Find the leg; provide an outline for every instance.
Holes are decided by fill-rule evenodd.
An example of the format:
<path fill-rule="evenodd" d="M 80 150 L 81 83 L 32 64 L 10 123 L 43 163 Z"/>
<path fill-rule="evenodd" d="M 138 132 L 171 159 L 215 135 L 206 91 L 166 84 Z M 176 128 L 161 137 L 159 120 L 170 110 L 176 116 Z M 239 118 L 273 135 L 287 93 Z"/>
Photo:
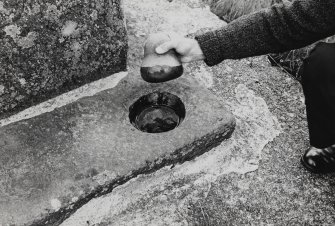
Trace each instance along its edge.
<path fill-rule="evenodd" d="M 310 171 L 318 173 L 326 173 L 335 172 L 335 44 L 319 43 L 311 53 L 309 57 L 305 60 L 302 71 L 302 84 L 306 100 L 307 119 L 308 121 L 311 148 L 307 150 L 301 159 L 302 164 Z"/>
<path fill-rule="evenodd" d="M 306 106 L 311 145 L 318 148 L 325 148 L 331 145 L 335 144 L 335 44 L 323 43 L 319 43 L 315 48 L 310 55 L 305 61 L 302 73 L 302 83 L 306 101 Z"/>

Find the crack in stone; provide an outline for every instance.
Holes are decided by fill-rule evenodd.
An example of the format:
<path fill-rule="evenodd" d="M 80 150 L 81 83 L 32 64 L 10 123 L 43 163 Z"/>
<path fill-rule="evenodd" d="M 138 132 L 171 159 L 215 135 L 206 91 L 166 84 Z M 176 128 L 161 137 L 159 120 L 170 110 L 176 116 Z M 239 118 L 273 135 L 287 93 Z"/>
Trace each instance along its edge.
<path fill-rule="evenodd" d="M 92 225 L 187 225 L 187 222 L 181 224 L 183 213 L 187 215 L 189 203 L 197 203 L 197 200 L 202 199 L 208 195 L 211 185 L 219 183 L 221 176 L 233 173 L 244 174 L 257 170 L 260 161 L 263 148 L 277 136 L 281 133 L 281 129 L 277 119 L 272 115 L 263 99 L 254 95 L 255 94 L 244 85 L 240 84 L 235 88 L 236 96 L 236 100 L 228 104 L 235 114 L 237 123 L 236 129 L 231 138 L 223 142 L 219 146 L 214 148 L 209 152 L 203 154 L 193 161 L 184 162 L 184 164 L 178 165 L 172 169 L 167 167 L 161 169 L 152 174 L 140 176 L 113 190 L 113 192 L 105 196 L 92 200 L 80 209 L 61 225 L 68 226 L 83 225 L 88 221 Z M 246 187 L 247 185 L 240 184 L 240 186 Z"/>
<path fill-rule="evenodd" d="M 132 172 L 126 176 L 120 177 L 112 181 L 107 185 L 103 185 L 99 186 L 90 193 L 84 197 L 79 199 L 75 202 L 67 206 L 62 208 L 55 212 L 50 214 L 42 219 L 36 221 L 31 224 L 32 226 L 53 225 L 59 225 L 73 214 L 77 210 L 94 198 L 97 198 L 110 193 L 117 187 L 126 183 L 132 179 L 142 175 L 150 174 L 163 168 L 167 166 L 171 166 L 172 168 L 177 164 L 183 164 L 184 162 L 192 160 L 201 155 L 220 145 L 223 140 L 230 138 L 234 130 L 235 124 L 226 126 L 228 127 L 224 132 L 218 133 L 213 132 L 212 134 L 206 135 L 200 139 L 188 145 L 183 148 L 179 149 L 174 152 L 167 158 L 157 158 L 154 162 L 150 163 L 148 161 L 147 165 L 137 170 Z"/>

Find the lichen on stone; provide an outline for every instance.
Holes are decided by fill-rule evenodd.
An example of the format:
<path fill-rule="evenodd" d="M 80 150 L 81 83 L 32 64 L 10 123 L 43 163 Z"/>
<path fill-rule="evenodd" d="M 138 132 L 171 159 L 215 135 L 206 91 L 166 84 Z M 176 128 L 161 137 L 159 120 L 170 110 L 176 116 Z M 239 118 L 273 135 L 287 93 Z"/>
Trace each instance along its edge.
<path fill-rule="evenodd" d="M 7 33 L 5 34 L 9 36 L 13 39 L 16 40 L 18 39 L 18 35 L 22 34 L 21 33 L 21 28 L 19 27 L 15 24 L 11 25 L 6 26 L 3 30 Z"/>
<path fill-rule="evenodd" d="M 4 4 L 1 0 L 0 2 L 0 12 L 5 13 L 9 12 L 4 8 Z"/>
<path fill-rule="evenodd" d="M 11 114 L 19 110 L 80 86 L 88 82 L 96 80 L 117 72 L 126 70 L 127 45 L 125 24 L 123 22 L 123 17 L 120 0 L 107 1 L 103 0 L 82 1 L 78 0 L 67 0 L 63 1 L 51 0 L 41 1 L 35 0 L 19 1 L 1 0 L 0 5 L 0 51 L 3 55 L 0 55 L 0 82 L 7 90 L 11 89 L 20 95 L 25 97 L 21 101 L 10 96 L 3 97 L 0 109 L 0 119 L 4 113 Z M 24 88 L 17 78 L 22 78 L 26 81 Z"/>
<path fill-rule="evenodd" d="M 30 48 L 34 46 L 35 42 L 35 41 L 38 37 L 38 33 L 34 32 L 29 32 L 27 36 L 25 37 L 20 38 L 17 42 L 18 46 L 22 47 L 23 49 L 28 48 Z"/>
<path fill-rule="evenodd" d="M 0 95 L 4 94 L 5 88 L 3 85 L 0 85 Z"/>
<path fill-rule="evenodd" d="M 62 31 L 62 35 L 65 36 L 69 36 L 74 33 L 74 32 L 78 25 L 76 22 L 72 21 L 66 21 L 66 24 L 63 26 Z"/>

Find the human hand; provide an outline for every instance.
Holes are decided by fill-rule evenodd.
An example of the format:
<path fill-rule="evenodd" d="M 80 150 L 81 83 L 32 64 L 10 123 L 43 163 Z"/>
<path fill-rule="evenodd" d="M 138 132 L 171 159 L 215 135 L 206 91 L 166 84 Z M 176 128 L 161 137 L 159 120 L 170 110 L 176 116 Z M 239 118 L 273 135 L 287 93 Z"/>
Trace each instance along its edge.
<path fill-rule="evenodd" d="M 156 48 L 156 53 L 159 54 L 163 54 L 167 52 L 172 49 L 174 49 L 180 56 L 180 58 L 181 62 L 186 63 L 205 59 L 205 57 L 201 49 L 199 44 L 195 39 L 187 38 L 184 37 L 180 35 L 173 33 L 172 34 L 168 34 L 170 38 L 170 41 L 168 41 L 162 44 Z"/>

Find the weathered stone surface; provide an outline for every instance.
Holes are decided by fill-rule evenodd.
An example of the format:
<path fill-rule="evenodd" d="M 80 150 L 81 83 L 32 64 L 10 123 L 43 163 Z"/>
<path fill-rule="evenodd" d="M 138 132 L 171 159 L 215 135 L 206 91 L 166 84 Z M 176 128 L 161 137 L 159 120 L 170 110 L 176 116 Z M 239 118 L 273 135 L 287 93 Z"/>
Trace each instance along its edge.
<path fill-rule="evenodd" d="M 14 1 L 8 0 L 1 0 L 0 6 L 0 119 L 12 113 L 84 84 L 126 69 L 126 61 L 127 47 L 126 32 L 119 0 L 91 0 L 87 1 L 73 0 L 59 1 L 53 0 L 43 1 L 31 0 L 27 1 L 21 0 Z"/>
<path fill-rule="evenodd" d="M 300 165 L 299 158 L 308 146 L 308 133 L 303 96 L 300 84 L 281 71 L 270 66 L 265 57 L 236 61 L 227 61 L 216 67 L 212 74 L 213 84 L 209 87 L 228 107 L 233 113 L 236 119 L 236 128 L 231 138 L 209 152 L 192 161 L 177 165 L 172 169 L 166 167 L 149 175 L 142 175 L 115 189 L 112 193 L 93 200 L 73 214 L 62 226 L 71 226 L 84 225 L 88 221 L 90 226 L 107 225 L 127 226 L 148 225 L 156 226 L 171 225 L 308 225 L 335 225 L 334 209 L 335 183 L 334 174 L 326 175 L 311 174 Z"/>
<path fill-rule="evenodd" d="M 9 117 L 4 119 L 0 119 L 0 127 L 16 122 L 34 117 L 40 115 L 44 113 L 53 111 L 54 109 L 59 108 L 68 104 L 76 101 L 84 97 L 91 96 L 96 94 L 102 91 L 113 88 L 124 78 L 128 75 L 128 72 L 124 71 L 126 72 L 121 72 L 113 74 L 105 78 L 92 82 L 60 95 L 39 104 L 35 105 Z"/>
<path fill-rule="evenodd" d="M 91 225 L 150 225 L 154 226 L 173 225 L 229 225 L 229 221 L 222 224 L 206 224 L 212 221 L 211 216 L 204 216 L 204 221 L 196 222 L 198 216 L 189 214 L 197 207 L 195 203 L 199 200 L 207 198 L 212 186 L 218 185 L 218 180 L 227 174 L 232 173 L 242 174 L 254 171 L 258 168 L 258 163 L 262 149 L 269 142 L 280 133 L 280 127 L 277 120 L 271 114 L 264 100 L 256 95 L 244 85 L 240 84 L 231 92 L 236 102 L 229 107 L 237 118 L 237 126 L 232 138 L 193 161 L 178 165 L 172 169 L 167 167 L 149 175 L 142 175 L 117 188 L 110 194 L 93 200 L 80 209 L 61 225 L 64 226 L 82 226 L 87 222 Z M 224 203 L 218 204 L 217 208 L 227 208 L 229 201 L 224 199 Z M 227 190 L 228 197 L 230 190 L 224 188 L 228 185 L 221 183 L 221 189 Z M 221 219 L 227 219 L 226 215 L 221 215 Z M 234 200 L 240 197 L 229 197 Z M 217 198 L 222 197 L 217 194 Z"/>
<path fill-rule="evenodd" d="M 186 73 L 185 78 L 159 86 L 149 85 L 143 82 L 139 74 L 144 42 L 148 34 L 158 31 L 156 26 L 146 29 L 147 24 L 137 23 L 136 13 L 128 17 L 128 28 L 132 31 L 129 35 L 131 47 L 128 60 L 131 70 L 127 79 L 116 88 L 93 97 L 86 98 L 76 103 L 65 106 L 49 113 L 9 125 L 5 120 L 1 135 L 3 143 L 0 150 L 4 157 L 1 172 L 4 177 L 1 192 L 1 205 L 5 211 L 1 212 L 1 223 L 21 223 L 30 222 L 44 216 L 48 216 L 45 221 L 35 222 L 42 225 L 60 222 L 71 213 L 71 208 L 77 209 L 94 196 L 107 193 L 124 180 L 120 179 L 126 174 L 125 181 L 137 174 L 129 172 L 137 168 L 137 173 L 146 172 L 152 168 L 183 161 L 210 149 L 212 145 L 219 143 L 228 136 L 232 129 L 234 121 L 230 115 L 216 98 L 212 99 L 213 95 L 191 79 L 193 73 Z M 184 102 L 187 108 L 186 119 L 178 129 L 170 132 L 170 136 L 144 134 L 136 130 L 129 122 L 127 113 L 129 104 L 141 95 L 160 88 L 165 91 L 175 92 Z M 203 8 L 193 11 L 184 5 L 178 10 L 172 5 L 165 5 L 166 1 L 161 1 L 156 4 L 172 7 L 179 15 L 183 15 L 187 9 L 190 16 L 195 16 L 201 12 L 206 12 L 208 20 L 203 26 L 210 24 L 217 26 L 225 23 L 218 21 L 214 24 L 215 15 L 209 13 L 209 9 Z M 182 27 L 174 31 L 186 33 L 193 33 L 197 29 L 188 27 L 197 24 L 193 19 L 184 15 Z M 175 18 L 173 14 L 166 14 L 167 18 L 160 22 L 151 16 L 150 21 L 161 25 L 160 32 Z M 126 8 L 144 12 L 144 8 L 151 9 L 150 4 L 147 3 L 138 8 L 138 4 Z M 137 138 L 123 132 L 139 134 L 142 139 Z M 188 154 L 187 158 L 180 155 L 181 151 Z M 153 164 L 148 164 L 154 159 L 159 159 Z M 6 152 L 12 148 L 14 152 L 10 154 Z M 75 139 L 82 139 L 82 145 Z M 96 141 L 90 143 L 88 137 Z M 32 108 L 32 115 L 37 116 Z M 193 146 L 196 141 L 199 145 Z M 145 15 L 140 19 L 145 19 Z"/>
<path fill-rule="evenodd" d="M 288 75 L 270 66 L 265 57 L 258 57 L 249 59 L 226 61 L 217 66 L 209 68 L 199 63 L 186 66 L 185 72 L 190 71 L 202 84 L 210 89 L 225 103 L 235 116 L 237 124 L 233 136 L 216 148 L 192 161 L 177 165 L 172 169 L 166 167 L 149 175 L 142 175 L 117 188 L 107 195 L 93 200 L 79 210 L 61 225 L 65 226 L 88 225 L 127 225 L 151 225 L 155 226 L 166 225 L 335 225 L 334 209 L 335 179 L 334 175 L 314 175 L 305 170 L 298 161 L 300 157 L 309 144 L 304 101 L 301 86 Z M 138 5 L 137 18 L 148 17 L 152 19 L 136 21 L 143 27 L 156 27 L 155 21 L 166 21 L 166 14 L 173 14 L 172 8 L 184 10 L 185 5 L 198 0 L 175 0 L 171 2 L 155 0 L 139 0 L 135 2 L 130 0 L 125 5 Z M 191 29 L 198 29 L 197 24 L 207 24 L 209 16 L 203 11 L 200 11 L 195 24 L 189 23 Z M 143 5 L 149 4 L 155 2 L 153 7 L 146 11 Z M 186 24 L 176 24 L 178 29 Z M 182 15 L 191 15 L 189 12 Z"/>
<path fill-rule="evenodd" d="M 2 210 L 0 214 L 1 223 L 26 223 L 54 211 L 73 203 L 91 193 L 100 186 L 109 181 L 108 187 L 127 177 L 148 172 L 158 167 L 184 161 L 202 153 L 231 135 L 234 127 L 234 118 L 209 91 L 199 86 L 191 79 L 181 79 L 177 82 L 154 85 L 148 84 L 141 80 L 139 73 L 130 75 L 113 89 L 104 91 L 97 95 L 84 98 L 79 101 L 36 117 L 5 126 L 0 131 L 1 162 L 0 175 L 2 179 L 0 197 Z M 184 103 L 186 107 L 186 118 L 178 128 L 167 133 L 151 134 L 140 132 L 130 124 L 128 108 L 140 97 L 154 91 L 165 91 L 177 95 Z"/>
<path fill-rule="evenodd" d="M 167 167 L 148 175 L 142 175 L 114 189 L 112 193 L 93 200 L 74 214 L 64 225 L 155 225 L 326 225 L 335 225 L 334 207 L 335 180 L 333 175 L 311 175 L 299 163 L 299 157 L 308 146 L 308 135 L 304 103 L 301 87 L 287 75 L 273 68 L 262 57 L 238 61 L 226 61 L 211 69 L 200 63 L 185 65 L 186 76 L 194 76 L 202 85 L 210 89 L 234 114 L 237 124 L 233 136 L 216 148 L 192 161 L 177 165 L 173 168 Z M 171 2 L 163 0 L 142 0 L 134 1 L 125 1 L 127 11 L 131 46 L 129 62 L 132 72 L 128 77 L 139 77 L 137 62 L 140 62 L 141 48 L 146 35 L 153 31 L 164 31 L 164 27 L 183 33 L 187 30 L 192 32 L 202 27 L 222 23 L 215 16 L 207 14 L 207 10 L 199 7 L 197 0 L 175 0 Z M 49 202 L 55 209 L 62 205 L 61 200 L 54 198 Z M 96 177 L 115 178 L 107 172 Z M 182 81 L 178 79 L 173 85 L 178 86 Z"/>

